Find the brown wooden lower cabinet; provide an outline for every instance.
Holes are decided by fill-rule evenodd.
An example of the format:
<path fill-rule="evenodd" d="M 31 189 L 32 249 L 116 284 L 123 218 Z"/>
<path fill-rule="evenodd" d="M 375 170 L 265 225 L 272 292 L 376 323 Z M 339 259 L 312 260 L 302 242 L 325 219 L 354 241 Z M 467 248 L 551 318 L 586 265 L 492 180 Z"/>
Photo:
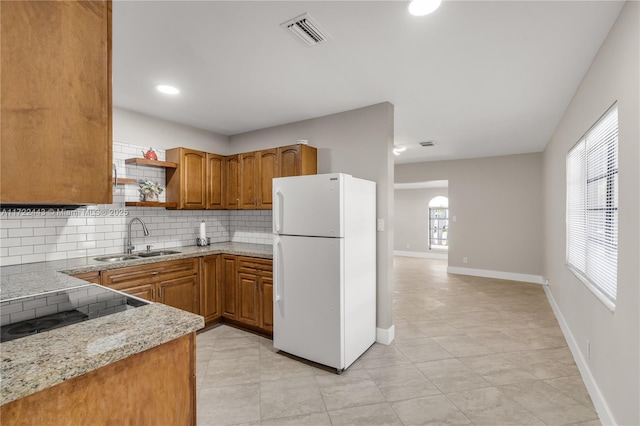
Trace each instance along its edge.
<path fill-rule="evenodd" d="M 221 269 L 222 255 L 211 255 L 200 258 L 200 314 L 205 318 L 205 324 L 210 323 L 220 318 L 222 301 L 221 292 Z"/>
<path fill-rule="evenodd" d="M 197 314 L 200 312 L 199 299 L 199 260 L 194 258 L 180 260 L 161 262 L 145 265 L 114 269 L 101 272 L 101 284 L 114 289 L 148 300 L 162 303 Z"/>
<path fill-rule="evenodd" d="M 72 275 L 73 277 L 81 279 L 92 283 L 99 284 L 101 283 L 100 272 L 98 271 L 92 271 L 94 272 L 90 272 L 77 274 Z"/>
<path fill-rule="evenodd" d="M 273 264 L 272 260 L 225 254 L 217 254 L 195 258 L 108 270 L 100 272 L 100 284 L 146 300 L 162 303 L 200 315 L 205 318 L 205 325 L 211 325 L 223 319 L 237 325 L 246 325 L 250 329 L 268 334 L 273 333 Z M 73 275 L 86 280 L 95 279 L 98 272 Z"/>
<path fill-rule="evenodd" d="M 195 425 L 196 410 L 195 389 L 195 332 L 66 381 L 47 389 L 3 405 L 0 411 L 3 425 L 46 425 L 50 424 L 83 425 Z"/>
<path fill-rule="evenodd" d="M 221 292 L 222 298 L 222 317 L 234 320 L 238 318 L 237 309 L 238 302 L 237 299 L 238 295 L 237 276 L 237 256 L 224 254 L 222 257 Z"/>
<path fill-rule="evenodd" d="M 273 262 L 270 260 L 238 256 L 238 300 L 239 314 L 237 319 L 240 323 L 255 327 L 266 332 L 273 332 Z"/>

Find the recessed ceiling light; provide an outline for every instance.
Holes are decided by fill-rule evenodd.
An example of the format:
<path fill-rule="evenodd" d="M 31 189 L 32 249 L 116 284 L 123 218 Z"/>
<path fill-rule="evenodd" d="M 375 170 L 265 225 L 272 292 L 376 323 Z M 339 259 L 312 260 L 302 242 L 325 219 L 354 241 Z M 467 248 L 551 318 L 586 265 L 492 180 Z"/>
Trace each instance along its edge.
<path fill-rule="evenodd" d="M 412 0 L 409 5 L 408 9 L 411 14 L 415 16 L 423 16 L 431 13 L 438 9 L 441 3 L 441 0 Z"/>
<path fill-rule="evenodd" d="M 393 151 L 394 155 L 400 155 L 400 153 L 405 151 L 406 149 L 406 147 L 400 146 L 394 146 Z"/>
<path fill-rule="evenodd" d="M 156 89 L 162 93 L 173 95 L 178 94 L 180 93 L 179 89 L 175 87 L 167 85 L 158 85 L 157 84 Z"/>

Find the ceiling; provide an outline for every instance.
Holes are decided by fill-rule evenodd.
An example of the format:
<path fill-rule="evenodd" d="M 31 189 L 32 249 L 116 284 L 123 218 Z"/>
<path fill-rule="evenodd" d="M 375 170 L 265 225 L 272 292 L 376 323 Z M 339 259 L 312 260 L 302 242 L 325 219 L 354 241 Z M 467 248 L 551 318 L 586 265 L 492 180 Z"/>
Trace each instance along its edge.
<path fill-rule="evenodd" d="M 113 10 L 113 105 L 227 135 L 231 135 L 348 110 L 387 101 L 395 105 L 395 144 L 408 147 L 395 161 L 401 163 L 477 157 L 542 151 L 623 5 L 617 1 L 445 1 L 434 14 L 416 18 L 407 12 L 407 1 L 252 1 L 114 1 Z M 332 38 L 314 47 L 303 46 L 278 25 L 306 11 Z M 179 86 L 181 93 L 173 97 L 155 91 L 157 83 Z M 434 140 L 438 146 L 423 149 L 417 142 Z"/>

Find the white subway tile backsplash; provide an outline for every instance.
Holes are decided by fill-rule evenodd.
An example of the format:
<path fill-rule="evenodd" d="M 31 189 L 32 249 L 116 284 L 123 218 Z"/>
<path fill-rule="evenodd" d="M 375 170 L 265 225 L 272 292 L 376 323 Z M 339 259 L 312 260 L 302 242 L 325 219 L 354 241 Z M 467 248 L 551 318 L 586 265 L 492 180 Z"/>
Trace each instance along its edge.
<path fill-rule="evenodd" d="M 33 236 L 33 228 L 18 228 L 16 229 L 9 229 L 8 232 L 8 236 L 9 238 L 22 237 L 28 237 Z"/>

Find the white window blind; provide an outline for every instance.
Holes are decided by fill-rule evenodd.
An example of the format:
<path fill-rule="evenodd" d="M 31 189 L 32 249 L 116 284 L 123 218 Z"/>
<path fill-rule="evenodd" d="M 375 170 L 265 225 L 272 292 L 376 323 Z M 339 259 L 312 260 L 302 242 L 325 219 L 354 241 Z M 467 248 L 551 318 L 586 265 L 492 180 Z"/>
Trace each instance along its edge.
<path fill-rule="evenodd" d="M 570 269 L 614 304 L 616 299 L 617 279 L 618 213 L 618 110 L 615 104 L 585 135 L 567 154 L 567 263 Z"/>

